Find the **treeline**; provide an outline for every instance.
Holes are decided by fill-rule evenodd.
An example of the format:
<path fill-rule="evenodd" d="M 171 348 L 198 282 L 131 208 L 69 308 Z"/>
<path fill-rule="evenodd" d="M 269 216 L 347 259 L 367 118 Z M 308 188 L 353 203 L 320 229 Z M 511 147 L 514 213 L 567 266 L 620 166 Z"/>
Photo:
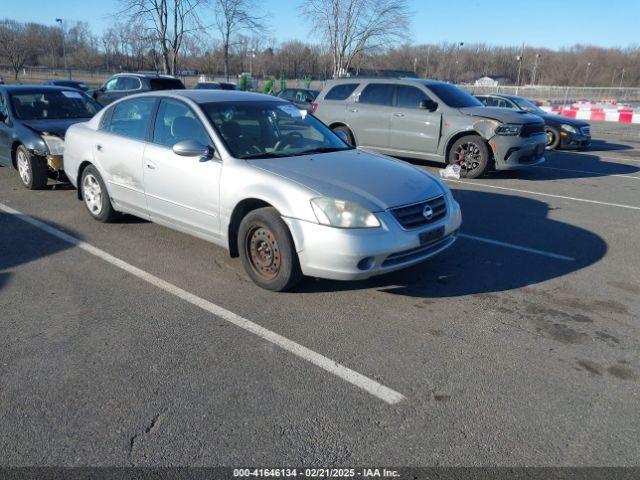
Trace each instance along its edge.
<path fill-rule="evenodd" d="M 420 76 L 456 82 L 470 82 L 482 75 L 502 75 L 524 84 L 640 87 L 640 47 L 608 48 L 578 45 L 557 51 L 527 47 L 522 51 L 520 45 L 497 47 L 483 44 L 463 45 L 452 43 L 432 45 L 413 45 L 406 42 L 391 47 L 364 49 L 353 56 L 346 70 L 352 74 L 386 70 L 414 72 Z M 69 68 L 93 71 L 166 71 L 157 38 L 139 24 L 126 21 L 117 22 L 98 35 L 84 22 L 45 25 L 34 23 L 22 23 L 6 19 L 0 22 L 0 63 L 13 69 L 17 79 L 24 66 L 38 66 L 58 69 Z M 334 75 L 334 58 L 330 48 L 324 45 L 321 38 L 316 42 L 290 41 L 278 42 L 271 37 L 267 28 L 257 34 L 248 30 L 235 34 L 227 42 L 227 57 L 225 63 L 225 43 L 212 32 L 216 27 L 202 27 L 181 38 L 176 65 L 177 71 L 193 71 L 209 74 L 224 74 L 226 62 L 231 76 L 250 71 L 257 77 L 277 77 L 326 79 Z"/>

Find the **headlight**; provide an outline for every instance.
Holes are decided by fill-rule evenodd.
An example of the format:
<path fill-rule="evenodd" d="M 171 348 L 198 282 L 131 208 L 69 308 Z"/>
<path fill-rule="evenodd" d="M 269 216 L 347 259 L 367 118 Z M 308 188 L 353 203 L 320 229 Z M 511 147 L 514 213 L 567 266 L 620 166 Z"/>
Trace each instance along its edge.
<path fill-rule="evenodd" d="M 380 222 L 374 214 L 356 203 L 327 197 L 319 197 L 311 200 L 311 205 L 319 223 L 325 225 L 343 228 L 369 228 L 380 227 Z"/>
<path fill-rule="evenodd" d="M 562 124 L 561 127 L 561 129 L 571 133 L 577 134 L 579 133 L 577 128 L 571 125 L 567 124 Z"/>
<path fill-rule="evenodd" d="M 498 135 L 514 136 L 519 135 L 521 131 L 522 125 L 514 124 L 506 124 L 500 126 L 496 128 L 495 133 Z"/>
<path fill-rule="evenodd" d="M 64 147 L 64 141 L 59 137 L 51 135 L 43 134 L 42 138 L 47 146 L 49 151 L 49 155 L 63 155 Z"/>

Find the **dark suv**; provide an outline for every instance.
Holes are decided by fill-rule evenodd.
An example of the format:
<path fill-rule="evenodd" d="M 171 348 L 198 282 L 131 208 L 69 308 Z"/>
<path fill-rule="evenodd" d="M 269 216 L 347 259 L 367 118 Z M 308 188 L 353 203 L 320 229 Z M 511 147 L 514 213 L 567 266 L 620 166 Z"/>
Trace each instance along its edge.
<path fill-rule="evenodd" d="M 152 74 L 144 74 L 124 73 L 114 75 L 99 88 L 88 93 L 103 106 L 131 94 L 157 90 L 165 90 L 186 89 L 181 80 L 171 76 Z"/>

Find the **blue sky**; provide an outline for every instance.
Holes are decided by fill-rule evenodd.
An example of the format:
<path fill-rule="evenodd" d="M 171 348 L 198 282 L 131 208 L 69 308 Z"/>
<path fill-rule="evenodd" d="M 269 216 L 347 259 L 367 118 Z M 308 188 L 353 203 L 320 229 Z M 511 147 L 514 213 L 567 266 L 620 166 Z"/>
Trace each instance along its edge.
<path fill-rule="evenodd" d="M 438 43 L 443 41 L 473 43 L 482 42 L 493 45 L 518 45 L 524 42 L 528 45 L 557 49 L 579 43 L 610 47 L 639 44 L 640 0 L 518 0 L 514 1 L 468 0 L 408 0 L 414 14 L 411 29 L 411 38 L 414 43 Z M 119 10 L 118 0 L 1 0 L 0 16 L 19 20 L 53 24 L 56 16 L 71 21 L 86 21 L 99 32 L 110 22 L 109 15 Z M 299 0 L 255 0 L 270 13 L 270 23 L 274 35 L 278 40 L 303 39 L 309 38 L 309 27 L 297 16 Z"/>

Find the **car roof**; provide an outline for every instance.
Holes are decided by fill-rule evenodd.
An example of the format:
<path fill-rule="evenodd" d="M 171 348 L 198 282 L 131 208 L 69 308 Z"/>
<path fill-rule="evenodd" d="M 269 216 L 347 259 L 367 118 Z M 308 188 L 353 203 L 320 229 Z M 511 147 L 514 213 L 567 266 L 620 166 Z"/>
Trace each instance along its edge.
<path fill-rule="evenodd" d="M 8 93 L 15 92 L 44 91 L 42 92 L 51 91 L 68 91 L 77 92 L 77 90 L 70 87 L 50 85 L 36 84 L 9 84 L 7 85 L 0 85 L 0 89 L 7 91 Z"/>
<path fill-rule="evenodd" d="M 436 85 L 445 85 L 450 83 L 437 80 L 416 78 L 412 77 L 355 77 L 348 77 L 328 80 L 326 85 L 333 85 L 345 83 L 370 82 L 383 83 L 391 83 L 406 82 L 409 84 L 419 84 L 427 86 Z"/>
<path fill-rule="evenodd" d="M 283 103 L 289 103 L 274 96 L 264 94 L 232 90 L 226 90 L 186 89 L 184 90 L 163 90 L 147 92 L 135 95 L 139 96 L 182 97 L 191 100 L 199 104 L 213 102 L 238 102 L 261 101 L 269 101 Z M 132 98 L 130 95 L 124 98 Z"/>
<path fill-rule="evenodd" d="M 170 75 L 154 73 L 137 73 L 124 72 L 115 74 L 110 78 L 122 76 L 133 76 L 141 78 L 147 78 L 152 79 L 156 78 L 171 79 L 180 80 L 177 77 Z"/>

